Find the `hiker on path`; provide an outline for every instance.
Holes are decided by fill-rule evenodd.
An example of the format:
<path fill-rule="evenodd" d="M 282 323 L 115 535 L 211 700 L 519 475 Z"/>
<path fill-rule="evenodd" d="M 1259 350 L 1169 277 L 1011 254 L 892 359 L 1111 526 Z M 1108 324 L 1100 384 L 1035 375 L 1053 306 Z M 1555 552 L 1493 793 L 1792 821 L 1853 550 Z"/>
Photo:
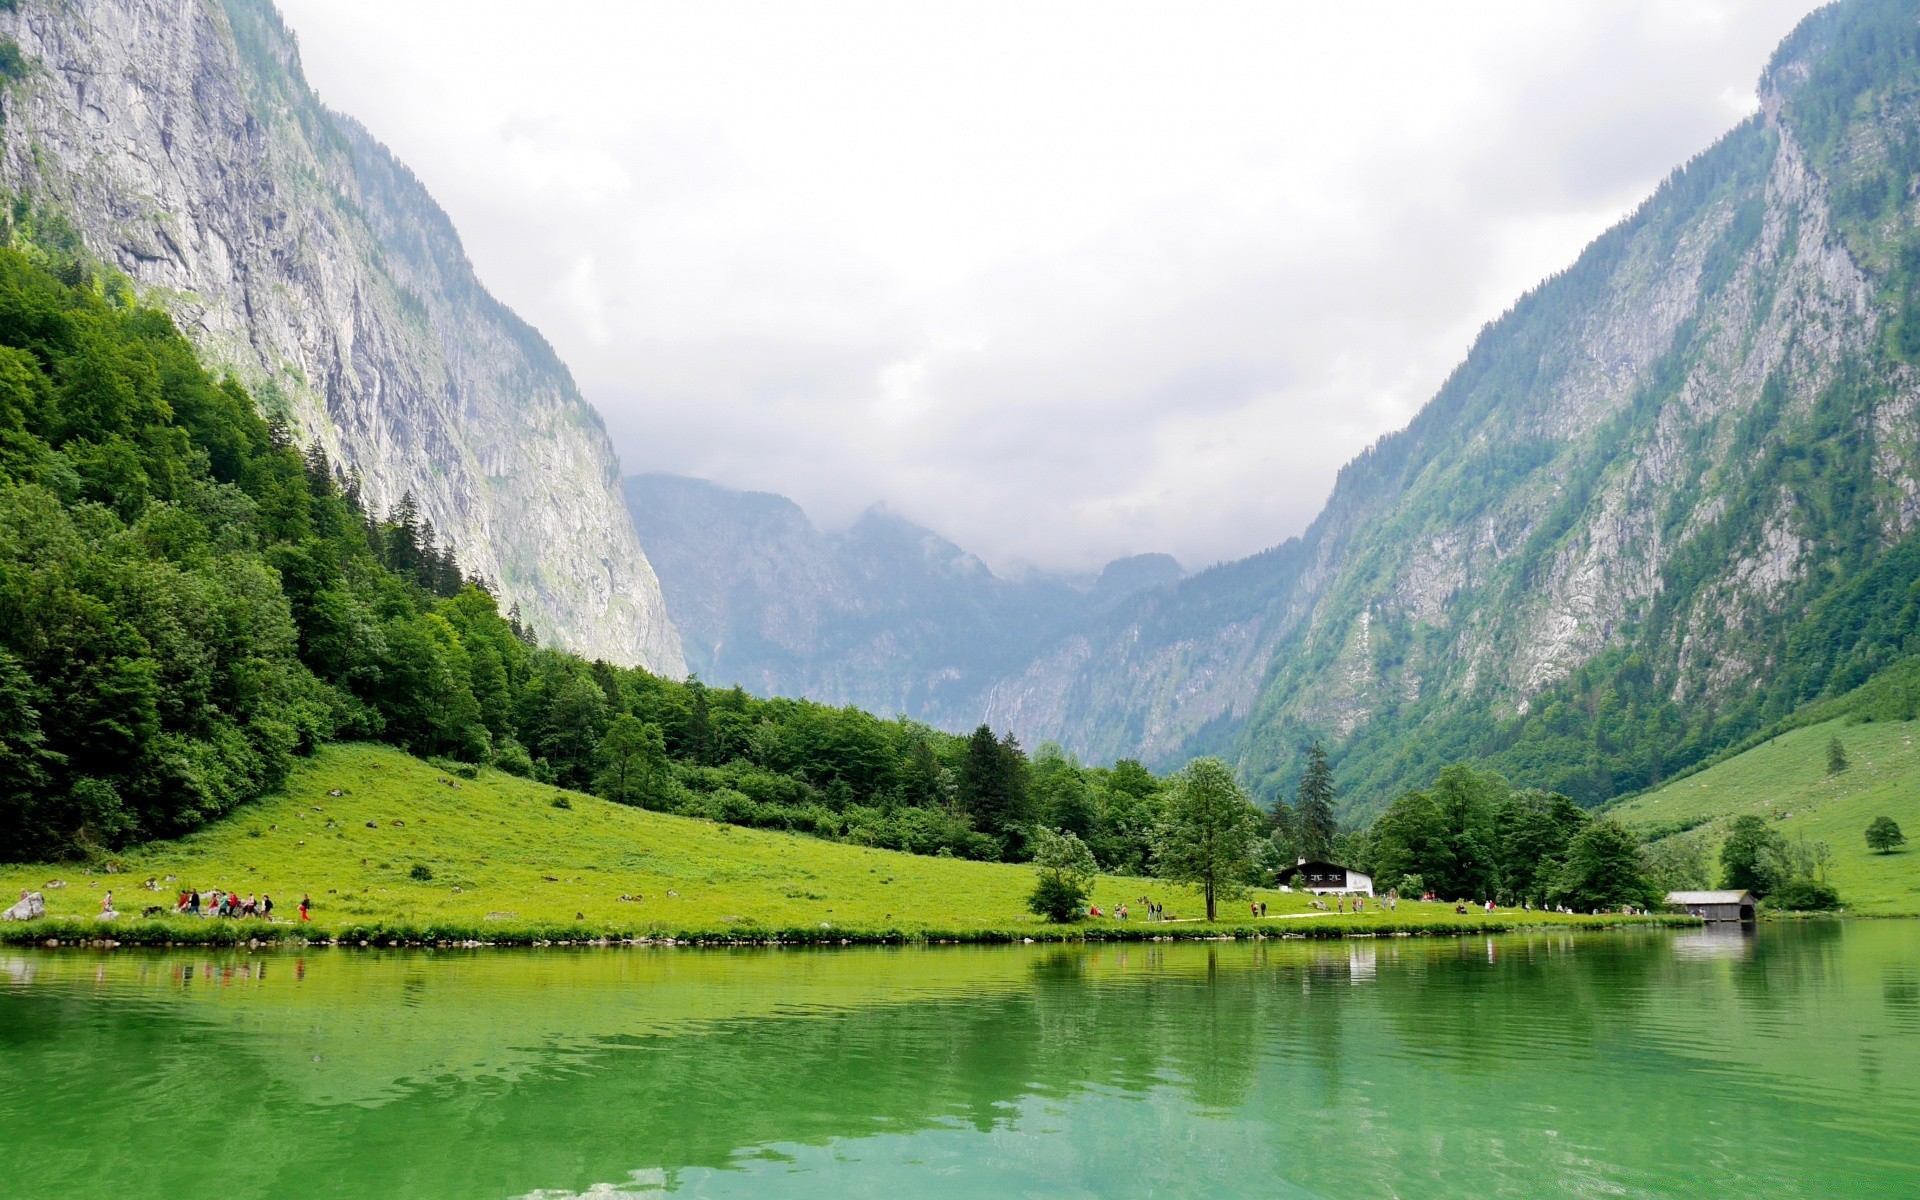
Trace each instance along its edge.
<path fill-rule="evenodd" d="M 311 903 L 310 898 L 304 894 L 299 904 L 298 909 L 299 920 L 303 922 L 310 921 L 310 915 L 309 915 Z"/>
<path fill-rule="evenodd" d="M 259 915 L 265 919 L 271 920 L 273 909 L 273 903 L 269 894 L 262 893 L 259 911 Z"/>

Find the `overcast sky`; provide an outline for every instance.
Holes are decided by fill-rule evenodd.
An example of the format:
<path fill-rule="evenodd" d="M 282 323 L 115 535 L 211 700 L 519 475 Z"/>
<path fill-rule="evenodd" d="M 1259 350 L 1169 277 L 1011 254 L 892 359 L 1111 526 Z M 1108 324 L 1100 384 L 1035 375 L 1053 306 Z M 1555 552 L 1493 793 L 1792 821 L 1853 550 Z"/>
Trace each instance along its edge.
<path fill-rule="evenodd" d="M 1756 75 L 1810 0 L 1530 0 L 1524 3 L 1125 4 L 1121 3 L 643 3 L 632 0 L 280 0 L 322 99 L 361 120 L 415 170 L 452 216 L 486 285 L 549 337 L 606 420 L 628 472 L 665 470 L 792 496 L 829 527 L 882 500 L 1000 567 L 1091 567 L 1121 554 L 1165 550 L 1193 568 L 1276 544 L 1313 519 L 1341 463 L 1424 404 L 1483 324 L 1649 194 L 1663 176 L 1753 111 Z"/>

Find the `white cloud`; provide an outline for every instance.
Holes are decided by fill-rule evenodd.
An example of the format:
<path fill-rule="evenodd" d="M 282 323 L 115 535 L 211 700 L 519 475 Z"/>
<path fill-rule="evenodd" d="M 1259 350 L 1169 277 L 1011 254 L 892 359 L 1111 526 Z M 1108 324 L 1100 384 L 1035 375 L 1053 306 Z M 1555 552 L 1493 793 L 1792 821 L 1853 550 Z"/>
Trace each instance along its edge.
<path fill-rule="evenodd" d="M 537 7 L 489 0 L 282 0 L 312 81 L 331 105 L 359 117 L 417 171 L 453 216 L 486 283 L 549 336 L 609 423 L 628 470 L 672 470 L 788 494 L 831 523 L 881 499 L 1001 565 L 1090 566 L 1118 554 L 1167 549 L 1193 565 L 1266 547 L 1305 527 L 1346 458 L 1410 417 L 1464 352 L 1475 331 L 1749 111 L 1759 67 L 1812 0 L 1589 0 L 1462 4 L 675 4 L 577 0 Z"/>

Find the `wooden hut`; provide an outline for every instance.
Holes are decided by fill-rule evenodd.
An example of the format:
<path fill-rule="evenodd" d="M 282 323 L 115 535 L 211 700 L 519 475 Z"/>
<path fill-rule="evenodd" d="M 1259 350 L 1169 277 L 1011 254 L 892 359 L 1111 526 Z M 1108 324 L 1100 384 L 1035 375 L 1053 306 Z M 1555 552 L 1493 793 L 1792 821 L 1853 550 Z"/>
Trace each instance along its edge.
<path fill-rule="evenodd" d="M 1754 920 L 1757 900 L 1752 893 L 1745 891 L 1676 891 L 1668 893 L 1667 903 L 1670 908 L 1712 922 L 1749 922 Z"/>
<path fill-rule="evenodd" d="M 1315 894 L 1355 894 L 1373 896 L 1373 884 L 1370 875 L 1333 863 L 1301 859 L 1296 865 L 1283 869 L 1278 876 L 1277 883 Z"/>

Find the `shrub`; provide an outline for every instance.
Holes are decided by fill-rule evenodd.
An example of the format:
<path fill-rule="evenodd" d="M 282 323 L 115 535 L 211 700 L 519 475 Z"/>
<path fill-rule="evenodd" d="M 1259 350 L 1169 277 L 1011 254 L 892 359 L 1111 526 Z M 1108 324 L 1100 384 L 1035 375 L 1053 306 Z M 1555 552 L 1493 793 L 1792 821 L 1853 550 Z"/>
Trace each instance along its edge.
<path fill-rule="evenodd" d="M 502 740 L 495 750 L 493 765 L 499 770 L 524 778 L 532 777 L 535 772 L 534 764 L 526 748 L 519 742 L 509 737 Z"/>
<path fill-rule="evenodd" d="M 409 871 L 410 878 L 416 881 L 425 882 L 431 881 L 433 877 L 432 871 L 425 864 L 414 864 Z"/>
<path fill-rule="evenodd" d="M 1078 920 L 1083 912 L 1087 896 L 1080 884 L 1063 872 L 1042 871 L 1028 902 L 1031 911 L 1053 922 L 1062 923 Z"/>
<path fill-rule="evenodd" d="M 1831 911 L 1840 908 L 1840 898 L 1837 891 L 1831 884 L 1809 878 L 1794 878 L 1783 885 L 1768 898 L 1769 907 L 1785 911 Z"/>
<path fill-rule="evenodd" d="M 563 795 L 554 798 L 551 802 L 551 806 L 558 809 L 571 809 L 572 806 L 569 798 Z"/>

